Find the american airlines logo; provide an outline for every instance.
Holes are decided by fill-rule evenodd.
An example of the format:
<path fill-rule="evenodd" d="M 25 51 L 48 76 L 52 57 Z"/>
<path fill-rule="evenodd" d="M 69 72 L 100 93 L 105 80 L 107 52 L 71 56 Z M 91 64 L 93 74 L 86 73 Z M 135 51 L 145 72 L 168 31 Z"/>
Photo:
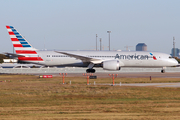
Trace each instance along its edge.
<path fill-rule="evenodd" d="M 157 58 L 151 53 L 150 52 L 151 58 L 154 58 L 152 59 L 157 60 Z"/>
<path fill-rule="evenodd" d="M 152 53 L 149 54 L 152 56 L 144 55 L 135 55 L 137 54 L 133 55 L 122 55 L 116 54 L 115 59 L 125 59 L 129 60 L 133 59 L 138 60 L 148 60 L 150 58 L 154 58 L 152 59 L 157 60 L 155 56 L 154 57 Z"/>

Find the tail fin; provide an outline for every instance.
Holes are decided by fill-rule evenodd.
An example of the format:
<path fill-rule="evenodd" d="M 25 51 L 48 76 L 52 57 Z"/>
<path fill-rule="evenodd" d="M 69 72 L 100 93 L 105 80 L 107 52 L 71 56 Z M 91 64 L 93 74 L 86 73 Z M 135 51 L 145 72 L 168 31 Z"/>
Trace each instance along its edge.
<path fill-rule="evenodd" d="M 6 26 L 7 29 L 9 34 L 15 50 L 16 54 L 24 56 L 27 56 L 25 57 L 18 57 L 19 60 L 31 62 L 29 61 L 43 61 L 41 57 L 39 57 L 36 51 L 38 49 L 33 48 L 31 44 L 12 26 Z"/>
<path fill-rule="evenodd" d="M 6 26 L 7 29 L 9 34 L 15 50 L 16 52 L 16 54 L 37 54 L 35 51 L 36 51 L 36 49 L 32 47 L 32 46 L 19 32 L 12 26 Z"/>

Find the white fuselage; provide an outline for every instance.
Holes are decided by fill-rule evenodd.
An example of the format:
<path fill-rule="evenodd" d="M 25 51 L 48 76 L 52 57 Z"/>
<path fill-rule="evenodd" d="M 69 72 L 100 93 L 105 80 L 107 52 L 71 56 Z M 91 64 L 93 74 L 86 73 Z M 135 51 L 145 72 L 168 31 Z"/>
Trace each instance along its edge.
<path fill-rule="evenodd" d="M 103 60 L 101 61 L 115 60 L 119 60 L 119 66 L 124 67 L 163 67 L 176 66 L 178 63 L 175 59 L 170 57 L 170 55 L 158 52 L 145 52 L 137 51 L 132 52 L 126 51 L 128 52 L 118 51 L 62 51 L 64 52 L 82 56 L 84 56 L 94 59 L 92 58 Z M 54 51 L 37 51 L 38 55 L 44 60 L 40 62 L 34 62 L 32 63 L 41 64 L 47 66 L 66 66 L 83 67 L 87 67 L 89 64 L 89 62 L 85 60 L 83 61 L 82 59 L 78 59 L 74 57 L 63 54 L 58 53 Z"/>
<path fill-rule="evenodd" d="M 40 51 L 36 49 L 12 26 L 8 26 L 8 24 L 6 27 L 14 47 L 15 52 L 16 52 L 15 56 L 18 57 L 19 61 L 31 63 L 38 64 L 46 66 L 62 66 L 67 67 L 65 66 L 84 67 L 88 67 L 87 72 L 95 72 L 92 67 L 103 67 L 103 69 L 108 70 L 120 70 L 121 67 L 165 67 L 174 66 L 178 65 L 178 63 L 174 58 L 170 57 L 170 55 L 158 52 L 147 52 L 137 51 L 133 52 L 125 51 L 127 52 L 119 51 Z M 10 53 L 9 55 L 15 55 L 11 53 Z"/>

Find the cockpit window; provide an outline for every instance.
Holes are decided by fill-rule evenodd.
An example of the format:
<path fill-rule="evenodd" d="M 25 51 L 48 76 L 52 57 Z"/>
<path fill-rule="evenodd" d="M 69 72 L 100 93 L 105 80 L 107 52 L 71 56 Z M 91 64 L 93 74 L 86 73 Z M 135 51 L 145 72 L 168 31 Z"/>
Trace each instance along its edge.
<path fill-rule="evenodd" d="M 172 56 L 169 56 L 169 58 L 172 58 Z"/>

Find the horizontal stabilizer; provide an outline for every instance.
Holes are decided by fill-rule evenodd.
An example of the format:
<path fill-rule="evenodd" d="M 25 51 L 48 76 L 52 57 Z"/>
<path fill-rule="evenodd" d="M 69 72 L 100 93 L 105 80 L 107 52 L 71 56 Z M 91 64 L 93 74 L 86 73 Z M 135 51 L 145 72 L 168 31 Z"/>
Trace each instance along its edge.
<path fill-rule="evenodd" d="M 24 55 L 20 55 L 12 53 L 5 53 L 3 54 L 7 55 L 12 58 L 22 57 L 26 57 Z"/>

